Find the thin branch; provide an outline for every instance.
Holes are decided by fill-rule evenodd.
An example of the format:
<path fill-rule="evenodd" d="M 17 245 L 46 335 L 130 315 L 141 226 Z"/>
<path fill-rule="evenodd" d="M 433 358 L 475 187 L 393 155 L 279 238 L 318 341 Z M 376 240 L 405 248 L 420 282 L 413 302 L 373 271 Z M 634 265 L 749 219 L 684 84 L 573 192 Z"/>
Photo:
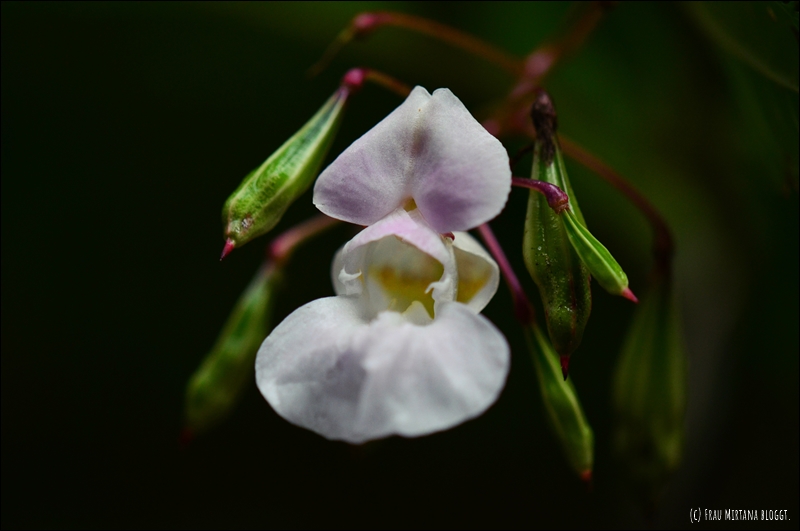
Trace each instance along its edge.
<path fill-rule="evenodd" d="M 534 190 L 544 195 L 550 207 L 557 215 L 569 208 L 569 197 L 562 189 L 555 185 L 539 180 L 520 177 L 512 177 L 512 185 L 529 189 Z"/>
<path fill-rule="evenodd" d="M 539 46 L 525 58 L 525 66 L 521 81 L 512 91 L 512 97 L 520 97 L 538 87 L 542 79 L 565 57 L 573 53 L 581 47 L 597 26 L 600 21 L 613 5 L 613 2 L 592 2 L 584 6 L 582 12 L 577 19 L 561 37 L 553 39 Z"/>
<path fill-rule="evenodd" d="M 501 246 L 495 236 L 488 223 L 484 223 L 477 228 L 478 231 L 490 252 L 497 262 L 504 279 L 508 288 L 511 293 L 514 306 L 514 312 L 517 319 L 524 327 L 535 323 L 535 311 L 531 303 L 523 289 Z"/>
<path fill-rule="evenodd" d="M 349 27 L 344 29 L 326 51 L 323 56 L 309 71 L 309 76 L 314 76 L 327 66 L 336 54 L 351 40 L 365 36 L 382 26 L 396 26 L 430 36 L 485 59 L 510 73 L 516 77 L 523 73 L 523 62 L 518 58 L 496 47 L 466 33 L 443 24 L 420 17 L 403 13 L 391 12 L 360 13 L 352 21 Z"/>
<path fill-rule="evenodd" d="M 296 248 L 307 240 L 322 233 L 340 222 L 339 220 L 320 214 L 301 223 L 289 229 L 275 238 L 267 247 L 267 261 L 280 265 L 284 263 L 289 259 Z"/>

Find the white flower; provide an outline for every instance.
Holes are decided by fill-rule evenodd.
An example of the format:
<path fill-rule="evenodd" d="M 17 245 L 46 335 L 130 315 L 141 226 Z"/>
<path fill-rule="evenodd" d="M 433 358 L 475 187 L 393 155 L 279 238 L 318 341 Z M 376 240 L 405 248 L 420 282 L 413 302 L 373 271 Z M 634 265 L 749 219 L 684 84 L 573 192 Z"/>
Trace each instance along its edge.
<path fill-rule="evenodd" d="M 371 225 L 413 199 L 428 224 L 439 233 L 472 229 L 498 215 L 504 206 L 511 188 L 511 173 L 506 149 L 477 122 L 459 100 L 447 89 L 439 89 L 431 96 L 423 87 L 416 87 L 402 105 L 344 151 L 319 177 L 314 187 L 314 204 L 328 216 L 361 225 Z"/>
<path fill-rule="evenodd" d="M 317 300 L 300 307 L 275 328 L 259 350 L 256 366 L 258 388 L 276 411 L 287 420 L 330 438 L 356 443 L 391 435 L 418 436 L 450 428 L 484 412 L 497 398 L 506 380 L 510 353 L 504 336 L 479 313 L 496 291 L 499 280 L 498 266 L 467 233 L 456 233 L 454 241 L 441 233 L 469 229 L 492 218 L 502 210 L 509 192 L 511 176 L 504 147 L 478 124 L 450 90 L 439 89 L 432 96 L 418 86 L 401 106 L 339 156 L 317 180 L 313 202 L 327 215 L 368 226 L 337 253 L 332 270 L 336 296 Z"/>

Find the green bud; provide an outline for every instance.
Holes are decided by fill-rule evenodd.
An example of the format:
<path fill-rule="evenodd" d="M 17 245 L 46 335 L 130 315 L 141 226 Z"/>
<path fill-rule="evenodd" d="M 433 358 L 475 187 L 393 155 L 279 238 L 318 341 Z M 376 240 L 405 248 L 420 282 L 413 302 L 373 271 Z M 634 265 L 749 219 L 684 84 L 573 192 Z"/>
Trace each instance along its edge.
<path fill-rule="evenodd" d="M 637 303 L 637 300 L 628 286 L 628 279 L 621 267 L 606 248 L 598 241 L 578 219 L 574 213 L 567 209 L 561 215 L 566 220 L 565 227 L 567 235 L 572 246 L 588 269 L 591 274 L 605 290 L 614 295 L 621 295 Z"/>
<path fill-rule="evenodd" d="M 233 410 L 246 386 L 254 381 L 254 368 L 257 351 L 268 333 L 275 290 L 278 285 L 280 272 L 273 264 L 266 264 L 256 275 L 240 297 L 210 352 L 190 379 L 186 390 L 185 413 L 187 431 L 193 435 L 206 431 L 220 422 Z"/>
<path fill-rule="evenodd" d="M 590 273 L 570 242 L 562 218 L 549 207 L 546 199 L 541 193 L 531 190 L 529 197 L 523 243 L 523 257 L 528 270 L 538 287 L 543 304 L 550 338 L 555 349 L 563 359 L 565 378 L 568 357 L 579 345 L 591 311 Z M 570 208 L 579 221 L 583 220 L 565 170 L 560 150 L 556 149 L 548 165 L 546 147 L 543 154 L 543 142 L 539 140 L 535 143 L 532 177 L 557 186 L 569 194 Z"/>
<path fill-rule="evenodd" d="M 686 357 L 681 338 L 679 318 L 669 281 L 666 276 L 661 276 L 638 305 L 615 372 L 613 399 L 617 422 L 615 430 L 615 447 L 626 465 L 637 491 L 646 497 L 645 503 L 654 503 L 671 472 L 679 465 L 684 437 L 684 415 L 686 403 Z"/>
<path fill-rule="evenodd" d="M 240 185 L 227 200 L 223 208 L 222 218 L 225 224 L 226 250 L 223 255 L 272 229 L 279 221 L 288 207 L 309 187 L 317 175 L 340 124 L 343 110 L 350 91 L 348 87 L 341 87 L 299 131 L 288 140 L 259 167 L 246 176 Z"/>
<path fill-rule="evenodd" d="M 594 437 L 592 429 L 587 421 L 571 380 L 565 381 L 561 376 L 561 368 L 557 360 L 557 355 L 550 343 L 537 325 L 524 328 L 525 335 L 540 385 L 543 402 L 550 425 L 560 444 L 570 466 L 584 481 L 590 481 L 593 467 L 594 450 L 593 452 Z"/>

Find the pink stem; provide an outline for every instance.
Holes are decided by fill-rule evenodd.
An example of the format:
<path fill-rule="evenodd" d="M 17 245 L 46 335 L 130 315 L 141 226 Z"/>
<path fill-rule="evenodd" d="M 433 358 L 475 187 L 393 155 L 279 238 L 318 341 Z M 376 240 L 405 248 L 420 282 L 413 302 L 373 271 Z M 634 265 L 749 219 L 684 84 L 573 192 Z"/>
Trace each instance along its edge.
<path fill-rule="evenodd" d="M 520 323 L 524 326 L 534 324 L 535 320 L 535 313 L 532 304 L 525 293 L 502 248 L 495 236 L 488 223 L 484 223 L 477 228 L 488 249 L 497 262 L 506 284 L 510 291 L 513 299 L 515 316 Z"/>
<path fill-rule="evenodd" d="M 500 67 L 516 77 L 523 72 L 521 60 L 506 52 L 466 33 L 443 24 L 417 16 L 395 12 L 375 12 L 358 14 L 353 20 L 345 38 L 362 37 L 382 26 L 389 25 L 399 27 L 418 32 L 448 43 L 483 58 Z"/>
<path fill-rule="evenodd" d="M 539 192 L 545 196 L 549 206 L 557 215 L 569 208 L 569 198 L 567 194 L 557 186 L 543 181 L 528 178 L 516 177 L 512 177 L 512 185 L 527 188 Z"/>
<path fill-rule="evenodd" d="M 397 94 L 404 99 L 413 90 L 410 86 L 392 77 L 377 70 L 365 68 L 353 68 L 346 73 L 342 79 L 342 85 L 348 88 L 354 92 L 360 90 L 365 82 L 369 81 L 385 88 Z"/>
<path fill-rule="evenodd" d="M 268 260 L 281 264 L 288 260 L 297 246 L 306 240 L 317 235 L 331 227 L 339 222 L 339 220 L 320 214 L 295 226 L 281 234 L 272 241 L 267 249 L 267 256 Z"/>

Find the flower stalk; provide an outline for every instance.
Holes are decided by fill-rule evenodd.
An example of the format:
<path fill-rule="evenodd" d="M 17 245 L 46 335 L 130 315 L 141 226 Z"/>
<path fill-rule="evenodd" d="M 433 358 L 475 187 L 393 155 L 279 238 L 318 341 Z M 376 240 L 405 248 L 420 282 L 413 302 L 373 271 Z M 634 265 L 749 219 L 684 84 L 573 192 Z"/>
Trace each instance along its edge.
<path fill-rule="evenodd" d="M 542 194 L 547 202 L 548 205 L 557 215 L 569 208 L 569 196 L 556 185 L 543 181 L 528 178 L 518 177 L 512 177 L 512 185 L 536 191 Z"/>
<path fill-rule="evenodd" d="M 442 41 L 480 57 L 501 68 L 514 76 L 520 75 L 523 70 L 523 64 L 520 59 L 473 36 L 451 27 L 422 17 L 396 12 L 376 12 L 372 13 L 362 13 L 353 18 L 349 26 L 342 30 L 317 63 L 310 68 L 308 72 L 309 77 L 315 76 L 321 72 L 343 48 L 348 43 L 357 38 L 363 38 L 379 28 L 385 26 L 393 26 L 402 28 L 426 35 Z"/>
<path fill-rule="evenodd" d="M 342 83 L 355 91 L 360 90 L 364 83 L 368 81 L 387 89 L 403 98 L 407 97 L 413 88 L 395 78 L 377 70 L 365 68 L 353 68 L 346 73 L 343 77 Z"/>
<path fill-rule="evenodd" d="M 511 294 L 514 307 L 514 313 L 516 318 L 523 327 L 535 324 L 535 311 L 520 282 L 505 254 L 500 244 L 488 223 L 484 223 L 477 228 L 479 233 L 490 253 L 496 261 L 500 269 L 501 274 Z"/>

